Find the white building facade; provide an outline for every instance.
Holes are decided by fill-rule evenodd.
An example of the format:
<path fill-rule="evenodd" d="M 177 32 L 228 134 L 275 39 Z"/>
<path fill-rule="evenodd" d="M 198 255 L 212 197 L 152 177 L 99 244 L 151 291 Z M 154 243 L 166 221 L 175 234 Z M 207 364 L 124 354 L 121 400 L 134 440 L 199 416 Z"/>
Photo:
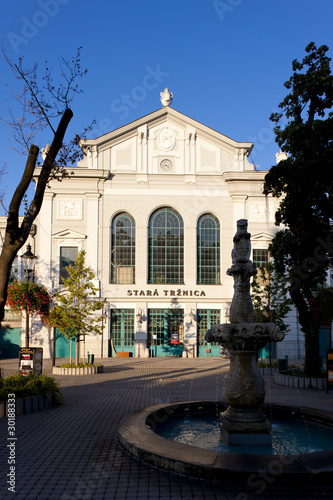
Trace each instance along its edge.
<path fill-rule="evenodd" d="M 36 279 L 53 291 L 61 288 L 61 277 L 81 249 L 86 250 L 86 263 L 94 271 L 100 298 L 104 300 L 105 328 L 102 336 L 88 336 L 85 349 L 97 357 L 104 357 L 129 354 L 137 357 L 160 356 L 198 356 L 219 355 L 219 346 L 205 344 L 204 336 L 212 324 L 227 322 L 233 293 L 233 279 L 225 273 L 231 265 L 231 252 L 238 219 L 247 218 L 252 246 L 252 260 L 259 265 L 268 259 L 268 246 L 277 229 L 273 222 L 278 200 L 262 194 L 265 171 L 258 171 L 247 161 L 253 143 L 235 141 L 176 111 L 166 102 L 161 109 L 94 140 L 83 140 L 81 145 L 84 156 L 71 175 L 60 182 L 52 181 L 45 195 L 41 211 L 36 222 L 36 232 L 29 239 L 36 257 Z M 276 357 L 300 358 L 304 356 L 303 338 L 294 313 L 289 316 L 291 331 L 283 342 L 276 346 Z M 52 355 L 52 333 L 33 319 L 31 346 L 43 347 L 45 358 Z M 57 356 L 69 355 L 64 340 L 59 338 Z"/>

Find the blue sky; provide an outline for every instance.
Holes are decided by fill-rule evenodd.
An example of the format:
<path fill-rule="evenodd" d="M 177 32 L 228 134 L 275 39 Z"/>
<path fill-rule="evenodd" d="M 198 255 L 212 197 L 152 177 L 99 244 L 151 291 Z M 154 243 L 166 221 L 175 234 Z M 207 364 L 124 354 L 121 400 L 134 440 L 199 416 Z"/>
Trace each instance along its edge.
<path fill-rule="evenodd" d="M 159 94 L 167 86 L 174 95 L 172 107 L 237 141 L 252 141 L 255 145 L 251 160 L 261 169 L 266 169 L 275 163 L 275 155 L 278 151 L 269 117 L 287 93 L 283 85 L 290 76 L 292 59 L 303 59 L 305 46 L 311 41 L 329 46 L 331 58 L 333 54 L 333 0 L 194 0 L 143 0 L 111 1 L 63 0 L 6 0 L 0 22 L 0 38 L 7 55 L 14 61 L 23 56 L 26 66 L 38 62 L 42 67 L 46 59 L 51 66 L 56 67 L 58 57 L 69 59 L 75 54 L 78 47 L 82 45 L 82 65 L 88 69 L 88 76 L 81 81 L 84 92 L 75 99 L 72 107 L 74 116 L 66 137 L 80 131 L 95 118 L 96 122 L 92 138 L 119 127 L 161 107 Z M 7 161 L 7 173 L 1 182 L 7 186 L 7 204 L 24 167 L 25 159 L 12 151 L 8 140 L 9 130 L 0 123 L 0 136 L 1 164 Z M 0 60 L 0 116 L 7 114 L 6 85 L 15 86 L 12 75 L 4 60 Z M 53 138 L 49 135 L 40 139 L 46 143 Z"/>

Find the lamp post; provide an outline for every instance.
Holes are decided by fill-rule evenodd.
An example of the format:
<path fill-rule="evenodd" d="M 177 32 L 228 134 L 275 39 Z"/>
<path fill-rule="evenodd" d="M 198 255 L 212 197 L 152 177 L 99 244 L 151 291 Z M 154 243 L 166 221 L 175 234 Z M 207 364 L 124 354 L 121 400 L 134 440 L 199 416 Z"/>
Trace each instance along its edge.
<path fill-rule="evenodd" d="M 29 244 L 28 243 L 26 252 L 20 257 L 23 259 L 23 270 L 25 273 L 27 277 L 27 281 L 29 282 L 30 280 L 30 276 L 34 274 L 33 273 L 34 269 L 34 261 L 37 257 L 31 252 L 31 245 Z M 29 316 L 30 316 L 28 311 L 26 311 L 26 321 L 25 342 L 25 347 L 29 347 Z M 34 276 L 33 276 L 33 280 L 34 280 Z"/>

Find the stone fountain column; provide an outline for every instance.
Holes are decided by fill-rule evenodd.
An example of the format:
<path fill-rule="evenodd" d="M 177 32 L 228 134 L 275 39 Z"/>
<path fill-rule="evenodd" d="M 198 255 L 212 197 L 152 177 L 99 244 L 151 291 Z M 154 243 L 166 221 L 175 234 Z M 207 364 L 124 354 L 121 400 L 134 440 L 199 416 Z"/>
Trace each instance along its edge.
<path fill-rule="evenodd" d="M 230 311 L 230 324 L 215 325 L 207 332 L 206 340 L 210 342 L 217 342 L 228 349 L 230 353 L 230 369 L 223 382 L 223 393 L 224 401 L 229 405 L 226 411 L 220 414 L 221 430 L 228 444 L 258 444 L 267 445 L 271 444 L 271 425 L 260 409 L 264 402 L 265 396 L 264 380 L 258 372 L 256 364 L 258 350 L 264 347 L 268 341 L 280 341 L 285 337 L 274 323 L 255 323 L 254 311 L 250 293 L 250 278 L 258 272 L 249 258 L 251 253 L 250 235 L 247 231 L 247 220 L 242 219 L 237 222 L 237 231 L 234 238 L 234 247 L 232 251 L 232 267 L 226 272 L 234 278 L 234 293 Z"/>

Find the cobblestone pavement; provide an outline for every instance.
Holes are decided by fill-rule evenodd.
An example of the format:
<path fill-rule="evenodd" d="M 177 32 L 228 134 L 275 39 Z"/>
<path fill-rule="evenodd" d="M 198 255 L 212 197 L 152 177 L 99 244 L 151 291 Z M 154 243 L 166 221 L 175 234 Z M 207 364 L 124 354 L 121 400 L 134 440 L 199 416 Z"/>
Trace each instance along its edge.
<path fill-rule="evenodd" d="M 250 478 L 243 484 L 202 480 L 155 468 L 138 460 L 122 449 L 117 439 L 117 428 L 124 418 L 135 411 L 154 404 L 204 399 L 211 400 L 222 399 L 222 381 L 230 363 L 226 359 L 208 358 L 185 359 L 179 358 L 143 358 L 115 359 L 101 360 L 106 368 L 103 374 L 83 376 L 55 376 L 61 387 L 65 400 L 64 406 L 22 416 L 16 418 L 16 490 L 14 494 L 7 490 L 8 471 L 7 418 L 0 419 L 0 432 L 2 437 L 0 491 L 0 499 L 63 500 L 95 500 L 113 499 L 139 500 L 143 499 L 160 500 L 178 499 L 187 500 L 208 500 L 221 499 L 236 500 L 269 499 L 278 500 L 333 499 L 333 486 L 319 481 L 315 484 L 279 484 L 273 471 L 258 471 L 258 476 Z M 280 387 L 274 384 L 271 378 L 266 378 L 266 402 L 284 403 L 333 411 L 333 390 L 328 394 L 324 391 Z M 0 361 L 6 375 L 16 370 L 17 360 Z M 50 360 L 44 363 L 44 373 L 50 373 Z"/>

